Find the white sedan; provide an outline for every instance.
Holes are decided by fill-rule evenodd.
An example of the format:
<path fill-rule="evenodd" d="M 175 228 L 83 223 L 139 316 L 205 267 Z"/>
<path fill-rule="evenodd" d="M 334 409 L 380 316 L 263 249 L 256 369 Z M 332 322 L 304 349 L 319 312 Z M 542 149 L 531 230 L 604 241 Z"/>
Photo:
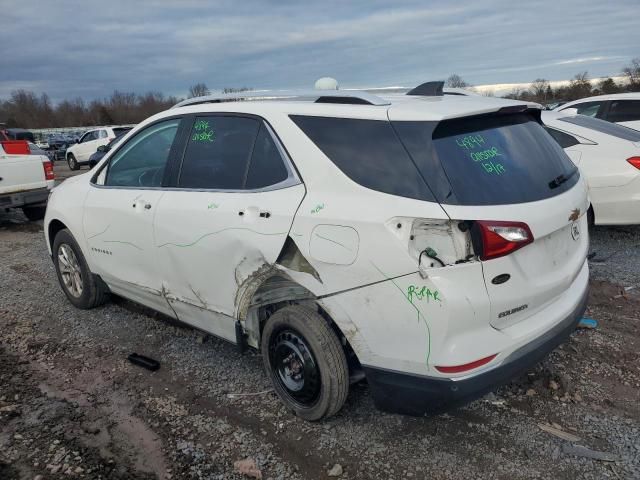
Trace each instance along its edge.
<path fill-rule="evenodd" d="M 579 168 L 586 180 L 590 190 L 591 206 L 589 213 L 591 222 L 601 225 L 640 224 L 640 132 L 602 120 L 582 115 L 569 114 L 561 112 L 542 112 L 542 119 L 548 131 L 565 150 L 568 155 Z"/>

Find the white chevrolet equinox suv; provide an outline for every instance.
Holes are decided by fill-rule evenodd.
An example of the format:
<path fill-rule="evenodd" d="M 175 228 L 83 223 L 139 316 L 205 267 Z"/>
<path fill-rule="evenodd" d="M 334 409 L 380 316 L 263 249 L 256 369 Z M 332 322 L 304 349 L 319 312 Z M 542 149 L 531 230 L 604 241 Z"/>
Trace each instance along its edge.
<path fill-rule="evenodd" d="M 268 376 L 281 400 L 303 419 L 316 420 L 338 413 L 347 396 L 350 384 L 365 378 L 378 409 L 414 415 L 433 413 L 471 401 L 527 369 L 567 338 L 585 309 L 588 286 L 587 189 L 576 167 L 541 125 L 538 105 L 484 97 L 443 96 L 441 83 L 428 82 L 404 95 L 381 97 L 354 91 L 252 93 L 192 98 L 139 124 L 90 172 L 67 180 L 51 194 L 45 220 L 46 238 L 62 289 L 74 306 L 87 309 L 103 303 L 113 292 L 245 348 L 260 349 Z"/>

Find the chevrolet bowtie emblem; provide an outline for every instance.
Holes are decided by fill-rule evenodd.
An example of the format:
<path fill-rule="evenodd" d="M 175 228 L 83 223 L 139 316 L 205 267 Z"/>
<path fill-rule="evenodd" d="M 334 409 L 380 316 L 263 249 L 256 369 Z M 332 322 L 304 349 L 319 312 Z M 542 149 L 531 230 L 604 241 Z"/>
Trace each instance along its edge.
<path fill-rule="evenodd" d="M 577 221 L 580 216 L 580 209 L 574 209 L 571 213 L 568 219 L 569 221 L 573 221 L 573 222 Z"/>

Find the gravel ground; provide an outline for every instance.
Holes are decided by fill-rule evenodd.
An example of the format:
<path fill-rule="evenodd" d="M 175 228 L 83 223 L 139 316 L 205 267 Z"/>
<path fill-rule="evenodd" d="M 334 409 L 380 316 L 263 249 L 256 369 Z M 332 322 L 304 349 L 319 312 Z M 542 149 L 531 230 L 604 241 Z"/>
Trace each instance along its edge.
<path fill-rule="evenodd" d="M 592 278 L 610 281 L 628 287 L 640 290 L 640 226 L 624 226 L 622 227 L 594 227 L 590 233 L 591 253 L 596 253 L 590 263 Z"/>
<path fill-rule="evenodd" d="M 596 258 L 615 253 L 593 272 L 605 281 L 593 280 L 589 314 L 601 321 L 597 330 L 579 330 L 545 361 L 509 385 L 463 409 L 433 418 L 414 418 L 380 413 L 374 408 L 365 383 L 354 385 L 343 411 L 328 421 L 310 424 L 290 415 L 273 393 L 256 354 L 240 355 L 234 346 L 204 335 L 119 297 L 92 311 L 80 311 L 71 306 L 58 286 L 51 261 L 47 255 L 40 223 L 27 223 L 19 214 L 0 214 L 0 479 L 99 478 L 108 479 L 187 478 L 222 479 L 249 478 L 236 472 L 234 462 L 250 457 L 265 479 L 323 479 L 342 470 L 341 478 L 367 479 L 412 478 L 640 479 L 640 294 L 624 290 L 640 271 L 632 244 L 639 243 L 638 230 L 596 229 L 593 241 Z M 130 364 L 125 357 L 133 351 L 160 360 L 161 369 L 152 373 Z M 603 460 L 588 458 L 575 445 L 610 455 Z M 540 424 L 558 428 L 568 441 L 540 428 Z"/>

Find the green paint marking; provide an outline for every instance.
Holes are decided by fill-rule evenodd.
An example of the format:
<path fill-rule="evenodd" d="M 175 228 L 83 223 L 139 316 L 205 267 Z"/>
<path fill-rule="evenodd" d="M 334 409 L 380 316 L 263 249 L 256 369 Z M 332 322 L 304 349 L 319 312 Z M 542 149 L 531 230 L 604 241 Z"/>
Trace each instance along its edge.
<path fill-rule="evenodd" d="M 475 162 L 480 162 L 485 172 L 490 174 L 501 175 L 505 173 L 506 169 L 501 163 L 495 162 L 491 160 L 504 156 L 496 146 L 485 145 L 486 141 L 483 136 L 479 134 L 463 136 L 455 139 L 455 143 L 462 149 L 469 154 L 469 157 Z M 484 150 L 474 150 L 481 147 Z"/>
<path fill-rule="evenodd" d="M 270 233 L 266 233 L 260 232 L 247 228 L 229 227 L 217 231 L 204 234 L 191 243 L 180 244 L 171 242 L 168 242 L 155 247 L 160 248 L 167 246 L 173 246 L 181 248 L 185 248 L 190 247 L 195 245 L 202 240 L 207 237 L 212 236 L 225 231 L 235 230 L 248 231 L 259 235 L 270 236 L 285 236 L 289 232 Z"/>
<path fill-rule="evenodd" d="M 207 208 L 210 209 L 215 209 L 219 208 L 219 205 L 215 203 L 213 203 L 213 202 L 209 204 Z"/>
<path fill-rule="evenodd" d="M 195 132 L 192 136 L 191 140 L 197 142 L 214 142 L 215 138 L 215 136 L 213 130 L 209 130 L 211 131 L 204 131 L 199 133 Z"/>
<path fill-rule="evenodd" d="M 440 302 L 439 291 L 435 290 L 433 291 L 425 286 L 420 287 L 411 285 L 407 289 L 407 298 L 412 304 L 414 299 L 420 300 L 427 299 L 428 303 L 430 298 L 436 301 Z"/>
<path fill-rule="evenodd" d="M 197 131 L 205 131 L 209 130 L 209 122 L 204 120 L 197 120 L 193 128 Z"/>
<path fill-rule="evenodd" d="M 311 214 L 316 214 L 320 211 L 325 208 L 325 204 L 323 202 L 322 204 L 318 204 L 316 207 L 311 210 Z"/>
<path fill-rule="evenodd" d="M 418 322 L 422 320 L 427 330 L 427 343 L 426 364 L 428 368 L 428 362 L 429 362 L 431 346 L 431 337 L 430 328 L 428 323 L 426 319 L 418 308 L 409 297 L 397 283 L 393 279 L 389 277 L 383 272 L 372 262 L 371 263 L 375 269 L 395 286 L 398 290 L 407 300 L 416 311 L 418 315 Z"/>

